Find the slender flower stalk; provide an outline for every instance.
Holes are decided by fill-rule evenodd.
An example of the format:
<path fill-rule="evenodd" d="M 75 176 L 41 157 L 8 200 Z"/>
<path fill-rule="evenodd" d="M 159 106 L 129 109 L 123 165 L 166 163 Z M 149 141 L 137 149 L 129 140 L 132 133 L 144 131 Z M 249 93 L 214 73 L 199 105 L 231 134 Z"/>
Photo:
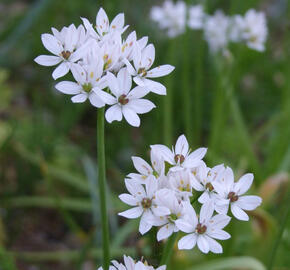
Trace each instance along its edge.
<path fill-rule="evenodd" d="M 105 156 L 105 152 L 104 129 L 104 107 L 98 110 L 97 117 L 97 138 L 98 174 L 99 193 L 100 203 L 101 222 L 102 228 L 102 238 L 103 260 L 103 264 L 104 270 L 108 270 L 110 262 L 110 253 L 109 246 L 110 248 L 109 237 L 109 228 L 108 215 L 106 201 L 106 189 Z"/>
<path fill-rule="evenodd" d="M 176 233 L 172 235 L 171 236 L 167 241 L 164 247 L 160 263 L 162 265 L 168 265 L 170 259 L 172 255 L 173 249 L 177 239 L 178 233 Z"/>

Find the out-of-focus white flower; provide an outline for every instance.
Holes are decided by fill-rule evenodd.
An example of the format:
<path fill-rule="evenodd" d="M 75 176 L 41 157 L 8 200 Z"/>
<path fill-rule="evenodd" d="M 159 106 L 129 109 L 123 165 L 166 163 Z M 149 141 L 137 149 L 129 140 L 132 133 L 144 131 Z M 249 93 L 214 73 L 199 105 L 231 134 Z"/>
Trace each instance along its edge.
<path fill-rule="evenodd" d="M 160 77 L 167 75 L 173 71 L 174 67 L 170 65 L 164 65 L 158 66 L 152 69 L 150 69 L 154 62 L 155 58 L 155 47 L 151 44 L 147 45 L 142 51 L 138 44 L 136 44 L 134 53 L 133 54 L 133 58 L 134 68 L 131 64 L 126 58 L 124 61 L 127 66 L 128 71 L 133 78 L 134 81 L 137 85 L 146 87 L 150 91 L 160 95 L 166 95 L 166 90 L 165 86 L 158 82 L 151 80 L 151 78 L 155 78 Z"/>
<path fill-rule="evenodd" d="M 180 239 L 178 243 L 178 249 L 191 249 L 197 244 L 198 248 L 204 253 L 208 253 L 210 251 L 214 253 L 222 253 L 222 246 L 214 239 L 223 240 L 230 238 L 230 235 L 222 229 L 229 223 L 231 218 L 225 215 L 220 214 L 212 216 L 214 212 L 214 208 L 213 203 L 209 202 L 202 205 L 199 217 L 198 218 L 193 207 L 188 203 L 184 206 L 186 214 L 184 218 L 176 221 L 176 226 L 182 231 L 188 234 Z"/>
<path fill-rule="evenodd" d="M 163 6 L 160 7 L 156 6 L 152 7 L 151 11 L 150 16 L 153 21 L 157 22 L 160 28 L 162 29 L 166 29 L 167 33 L 170 38 L 173 38 L 181 34 L 185 31 L 186 23 L 186 4 L 182 1 L 178 1 L 176 4 L 168 0 L 164 2 Z"/>
<path fill-rule="evenodd" d="M 163 145 L 155 144 L 157 145 L 151 145 L 151 149 L 155 150 L 165 161 L 172 165 L 170 169 L 171 171 L 175 171 L 180 170 L 184 168 L 192 168 L 197 166 L 201 164 L 202 163 L 202 159 L 205 155 L 208 149 L 204 148 L 200 148 L 191 153 L 190 152 L 189 146 L 186 137 L 182 134 L 178 139 L 175 146 L 171 151 L 167 146 Z"/>
<path fill-rule="evenodd" d="M 192 6 L 189 6 L 189 15 L 188 24 L 189 28 L 194 29 L 202 29 L 203 27 L 203 23 L 205 16 L 204 10 L 202 5 L 196 5 Z"/>
<path fill-rule="evenodd" d="M 218 195 L 223 199 L 216 202 L 216 211 L 222 214 L 226 214 L 230 204 L 231 212 L 237 219 L 246 221 L 250 219 L 244 210 L 253 210 L 257 207 L 262 203 L 262 199 L 258 196 L 251 196 L 253 195 L 245 196 L 241 196 L 248 191 L 252 184 L 254 178 L 252 174 L 248 173 L 241 177 L 238 182 L 234 182 L 234 176 L 233 172 L 231 168 L 227 167 L 223 178 L 219 181 L 213 182 L 213 186 Z"/>
<path fill-rule="evenodd" d="M 63 27 L 60 32 L 54 28 L 52 28 L 53 35 L 46 33 L 41 35 L 41 39 L 43 44 L 46 49 L 54 55 L 41 55 L 35 58 L 34 61 L 39 64 L 45 66 L 52 66 L 56 65 L 60 63 L 57 68 L 53 71 L 52 76 L 55 80 L 67 74 L 71 68 L 72 64 L 76 62 L 81 59 L 84 55 L 90 43 L 86 42 L 86 38 L 85 31 L 83 26 L 76 27 L 72 24 L 68 27 Z"/>
<path fill-rule="evenodd" d="M 152 110 L 155 106 L 152 102 L 146 99 L 141 99 L 149 92 L 143 87 L 138 86 L 131 90 L 132 80 L 126 68 L 122 68 L 118 73 L 117 78 L 112 73 L 108 72 L 107 75 L 107 79 L 108 85 L 112 94 L 107 93 L 103 91 L 100 94 L 104 102 L 109 105 L 112 105 L 106 112 L 105 116 L 107 121 L 110 123 L 115 120 L 120 121 L 122 120 L 123 116 L 129 124 L 136 127 L 140 126 L 140 119 L 138 114 L 143 114 L 148 112 Z"/>
<path fill-rule="evenodd" d="M 170 214 L 170 212 L 168 208 L 164 206 L 157 204 L 155 198 L 156 192 L 158 189 L 158 184 L 156 179 L 152 177 L 149 177 L 146 182 L 145 189 L 141 184 L 129 179 L 125 180 L 126 187 L 130 194 L 121 194 L 119 197 L 122 201 L 131 206 L 135 206 L 135 207 L 118 214 L 121 216 L 132 219 L 136 218 L 141 217 L 139 228 L 139 233 L 143 234 L 147 232 L 151 229 L 152 225 L 151 221 L 154 219 L 153 215 L 158 216 L 162 216 Z"/>
<path fill-rule="evenodd" d="M 166 270 L 166 266 L 161 266 L 157 268 L 155 268 L 152 266 L 148 265 L 148 264 L 145 260 L 144 264 L 142 261 L 137 261 L 137 262 L 134 260 L 129 256 L 124 255 L 123 260 L 124 258 L 124 264 L 117 262 L 119 261 L 113 260 L 112 262 L 113 266 L 111 266 L 110 265 L 109 270 L 156 270 Z M 102 266 L 97 269 L 99 270 L 103 270 Z"/>
<path fill-rule="evenodd" d="M 262 12 L 258 12 L 253 9 L 251 9 L 246 12 L 244 18 L 243 37 L 246 42 L 248 47 L 258 51 L 264 51 L 265 49 L 265 45 L 264 45 L 267 37 L 268 29 L 267 31 L 266 19 L 265 14 Z"/>
<path fill-rule="evenodd" d="M 244 21 L 244 17 L 240 15 L 235 15 L 231 17 L 230 18 L 230 22 L 228 36 L 229 36 L 229 40 L 233 42 L 239 42 L 243 41 L 243 37 Z"/>
<path fill-rule="evenodd" d="M 204 27 L 204 34 L 205 38 L 209 45 L 210 50 L 215 53 L 216 52 L 225 50 L 229 41 L 228 38 L 229 18 L 221 11 L 216 11 L 214 15 L 212 16 L 207 16 L 205 20 Z"/>

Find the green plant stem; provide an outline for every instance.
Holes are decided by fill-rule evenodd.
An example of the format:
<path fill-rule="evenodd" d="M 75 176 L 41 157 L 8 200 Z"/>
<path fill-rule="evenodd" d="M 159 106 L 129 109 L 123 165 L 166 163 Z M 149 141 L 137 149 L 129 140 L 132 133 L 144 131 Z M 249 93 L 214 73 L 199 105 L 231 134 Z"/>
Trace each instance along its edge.
<path fill-rule="evenodd" d="M 160 263 L 160 265 L 168 265 L 168 263 L 172 254 L 174 245 L 176 241 L 178 234 L 179 233 L 173 233 L 175 234 L 171 235 L 169 239 L 168 239 L 164 248 L 163 251 Z"/>
<path fill-rule="evenodd" d="M 106 201 L 106 192 L 105 161 L 105 152 L 104 129 L 104 107 L 98 110 L 97 117 L 97 137 L 98 171 L 98 182 L 99 188 L 100 210 L 101 216 L 102 234 L 102 238 L 103 260 L 103 266 L 104 270 L 108 270 L 109 268 L 110 261 L 109 238 L 109 228 L 108 215 Z"/>
<path fill-rule="evenodd" d="M 282 219 L 280 223 L 280 227 L 276 238 L 275 239 L 273 246 L 272 251 L 269 258 L 269 261 L 267 269 L 270 270 L 272 270 L 274 265 L 275 260 L 279 246 L 279 245 L 281 242 L 284 230 L 286 227 L 286 226 L 290 211 L 290 200 L 289 187 L 287 192 L 288 196 L 288 202 L 286 199 L 284 206 L 285 204 L 285 211 L 283 215 Z"/>
<path fill-rule="evenodd" d="M 168 145 L 172 144 L 172 140 L 173 132 L 172 123 L 173 119 L 172 115 L 173 99 L 173 78 L 174 78 L 172 74 L 170 74 L 166 79 L 165 83 L 167 90 L 167 95 L 164 97 L 162 97 L 164 103 L 163 106 L 163 142 L 167 145 Z M 175 40 L 171 40 L 169 44 L 168 53 L 168 57 L 166 58 L 170 59 L 170 64 L 174 63 L 175 55 L 175 48 L 176 44 Z"/>
<path fill-rule="evenodd" d="M 182 77 L 182 81 L 183 105 L 184 103 L 183 110 L 184 115 L 183 117 L 184 121 L 185 133 L 188 140 L 189 144 L 193 144 L 193 133 L 192 112 L 192 99 L 190 91 L 191 90 L 189 85 L 190 71 L 190 62 L 189 52 L 190 34 L 188 30 L 187 30 L 183 37 L 183 62 Z"/>

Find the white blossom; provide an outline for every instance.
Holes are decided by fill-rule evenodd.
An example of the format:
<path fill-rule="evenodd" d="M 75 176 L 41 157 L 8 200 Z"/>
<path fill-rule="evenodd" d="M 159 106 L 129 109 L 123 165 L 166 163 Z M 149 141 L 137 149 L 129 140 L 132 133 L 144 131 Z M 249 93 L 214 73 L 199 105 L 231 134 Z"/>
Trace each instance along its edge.
<path fill-rule="evenodd" d="M 198 248 L 204 253 L 208 253 L 210 251 L 214 253 L 222 253 L 222 246 L 214 239 L 223 240 L 230 238 L 230 235 L 222 229 L 230 222 L 230 217 L 220 214 L 213 216 L 214 210 L 213 203 L 209 202 L 202 205 L 199 217 L 198 218 L 193 207 L 188 203 L 184 206 L 186 210 L 187 215 L 182 219 L 176 220 L 176 226 L 182 231 L 188 234 L 180 239 L 178 243 L 178 249 L 191 249 L 197 244 Z"/>
<path fill-rule="evenodd" d="M 189 15 L 188 24 L 189 28 L 194 29 L 202 29 L 203 27 L 203 23 L 205 16 L 204 10 L 202 5 L 196 5 L 192 6 L 189 6 Z"/>
<path fill-rule="evenodd" d="M 233 172 L 231 168 L 227 167 L 223 178 L 219 181 L 213 182 L 214 189 L 221 198 L 221 200 L 216 202 L 216 211 L 222 214 L 226 214 L 228 211 L 229 205 L 232 213 L 237 219 L 246 221 L 250 219 L 247 214 L 244 210 L 253 210 L 257 207 L 262 203 L 262 199 L 258 196 L 249 195 L 241 196 L 248 191 L 252 184 L 254 178 L 252 174 L 249 173 L 242 176 L 238 181 L 239 182 L 234 182 L 234 176 Z"/>
<path fill-rule="evenodd" d="M 162 29 L 166 29 L 167 33 L 170 38 L 173 38 L 181 34 L 185 31 L 186 23 L 186 4 L 182 1 L 178 1 L 174 4 L 173 2 L 168 0 L 164 2 L 163 6 L 160 7 L 156 6 L 152 7 L 151 11 L 150 16 L 153 21 L 157 22 L 160 28 Z"/>

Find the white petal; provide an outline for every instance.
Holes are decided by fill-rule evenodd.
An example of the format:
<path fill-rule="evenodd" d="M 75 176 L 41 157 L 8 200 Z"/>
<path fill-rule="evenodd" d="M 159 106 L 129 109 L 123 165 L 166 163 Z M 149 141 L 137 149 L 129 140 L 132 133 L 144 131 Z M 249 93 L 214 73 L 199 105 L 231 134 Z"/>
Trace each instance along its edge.
<path fill-rule="evenodd" d="M 150 111 L 154 108 L 156 107 L 152 102 L 146 99 L 136 99 L 134 100 L 130 100 L 127 106 L 138 114 L 142 114 L 146 113 Z"/>
<path fill-rule="evenodd" d="M 45 48 L 52 53 L 59 56 L 60 54 L 63 50 L 63 46 L 62 46 L 60 41 L 56 39 L 57 38 L 50 34 L 42 34 L 41 36 L 42 42 Z"/>
<path fill-rule="evenodd" d="M 119 97 L 121 95 L 119 87 L 117 78 L 110 72 L 107 72 L 107 76 L 106 76 L 107 78 L 108 86 L 113 94 L 117 97 Z"/>
<path fill-rule="evenodd" d="M 183 250 L 181 249 L 186 249 L 188 250 L 193 248 L 196 244 L 197 238 L 196 234 L 190 234 L 188 235 L 187 235 L 181 238 L 178 242 L 178 249 Z"/>
<path fill-rule="evenodd" d="M 248 221 L 249 219 L 248 215 L 238 206 L 236 205 L 238 204 L 232 203 L 231 206 L 231 211 L 232 213 L 237 219 L 245 221 Z"/>
<path fill-rule="evenodd" d="M 86 76 L 86 72 L 85 70 L 81 65 L 77 64 L 71 64 L 71 71 L 73 75 L 73 76 L 77 82 L 79 82 L 81 85 L 87 83 Z"/>
<path fill-rule="evenodd" d="M 100 9 L 97 14 L 96 21 L 96 26 L 98 33 L 102 36 L 103 33 L 107 33 L 109 29 L 109 21 L 106 13 L 103 8 L 100 8 Z"/>
<path fill-rule="evenodd" d="M 173 71 L 176 68 L 170 65 L 162 65 L 160 66 L 159 66 L 147 72 L 147 76 L 145 77 L 152 78 L 161 77 L 167 75 Z"/>
<path fill-rule="evenodd" d="M 147 89 L 145 88 L 147 87 L 136 86 L 136 87 L 132 89 L 129 93 L 127 97 L 132 100 L 133 99 L 138 99 L 143 97 L 149 93 Z"/>
<path fill-rule="evenodd" d="M 95 107 L 100 108 L 104 106 L 105 105 L 103 101 L 95 92 L 91 92 L 89 96 L 90 103 Z"/>
<path fill-rule="evenodd" d="M 210 201 L 202 205 L 200 212 L 200 216 L 199 218 L 200 222 L 204 224 L 208 223 L 208 222 L 211 218 L 213 214 L 214 210 L 214 206 L 212 202 Z"/>
<path fill-rule="evenodd" d="M 86 94 L 79 94 L 74 96 L 71 98 L 71 99 L 73 103 L 83 103 L 85 100 L 86 102 L 87 96 Z"/>
<path fill-rule="evenodd" d="M 174 229 L 174 225 L 172 224 L 167 224 L 163 226 L 159 229 L 159 230 L 157 234 L 157 240 L 160 241 L 167 238 L 171 235 L 172 235 Z"/>
<path fill-rule="evenodd" d="M 204 191 L 200 197 L 198 199 L 198 203 L 199 201 L 202 205 L 203 204 L 209 201 L 210 199 L 208 191 Z"/>
<path fill-rule="evenodd" d="M 240 207 L 241 209 L 248 210 L 253 210 L 258 207 L 262 203 L 262 199 L 258 196 L 254 196 L 250 195 L 252 196 L 243 196 L 239 197 L 238 201 L 236 201 L 236 205 Z"/>
<path fill-rule="evenodd" d="M 137 75 L 136 71 L 129 61 L 127 59 L 123 59 L 123 61 L 125 64 L 127 68 L 128 72 L 131 76 L 135 76 Z"/>
<path fill-rule="evenodd" d="M 230 238 L 231 237 L 230 234 L 225 231 L 220 229 L 216 229 L 213 227 L 214 228 L 207 229 L 207 233 L 210 237 L 221 240 L 225 240 Z"/>
<path fill-rule="evenodd" d="M 118 104 L 112 106 L 108 109 L 107 110 L 105 114 L 105 119 L 106 117 L 107 122 L 111 123 L 116 120 L 117 121 L 121 121 L 122 119 L 122 113 L 121 108 Z"/>
<path fill-rule="evenodd" d="M 162 206 L 154 206 L 152 209 L 152 210 L 154 214 L 154 215 L 158 216 L 162 217 L 160 216 L 165 216 L 170 214 L 170 210 L 166 207 Z"/>
<path fill-rule="evenodd" d="M 81 88 L 80 85 L 74 82 L 68 81 L 64 81 L 57 83 L 55 86 L 56 89 L 61 92 L 65 94 L 68 94 L 75 95 L 81 92 Z"/>
<path fill-rule="evenodd" d="M 179 154 L 184 156 L 185 157 L 187 155 L 189 147 L 188 142 L 185 136 L 183 135 L 181 135 L 177 140 L 175 147 L 175 154 Z"/>
<path fill-rule="evenodd" d="M 147 79 L 145 79 L 144 84 L 145 82 L 146 89 L 147 89 L 151 92 L 155 93 L 156 94 L 162 95 L 166 95 L 166 87 L 162 84 L 158 82 Z"/>
<path fill-rule="evenodd" d="M 139 157 L 134 157 L 133 155 L 132 159 L 135 169 L 140 173 L 144 175 L 150 175 L 153 171 L 151 167 L 146 161 Z"/>
<path fill-rule="evenodd" d="M 173 165 L 175 163 L 174 159 L 174 155 L 170 149 L 164 145 L 161 145 L 157 144 L 155 145 L 151 145 L 151 149 L 152 149 L 161 155 L 164 160 Z"/>
<path fill-rule="evenodd" d="M 123 94 L 127 95 L 128 93 L 131 89 L 132 83 L 132 79 L 130 75 L 127 70 L 127 68 L 122 68 L 118 73 L 117 77 L 118 81 L 119 88 L 120 92 L 119 94 Z"/>
<path fill-rule="evenodd" d="M 142 51 L 141 64 L 141 66 L 147 70 L 151 67 L 155 59 L 155 49 L 153 44 L 149 44 L 149 45 L 145 47 Z"/>
<path fill-rule="evenodd" d="M 230 221 L 232 219 L 228 216 L 220 214 L 218 214 L 211 218 L 210 222 L 211 226 L 217 229 L 221 229 L 225 227 Z"/>
<path fill-rule="evenodd" d="M 197 244 L 199 249 L 204 253 L 208 253 L 209 251 L 209 245 L 206 239 L 203 235 L 199 235 L 197 238 Z"/>
<path fill-rule="evenodd" d="M 207 148 L 198 148 L 198 149 L 191 153 L 186 159 L 183 165 L 185 167 L 191 168 L 196 164 L 193 164 L 197 161 L 201 160 L 205 155 L 207 151 Z"/>
<path fill-rule="evenodd" d="M 138 183 L 131 179 L 125 179 L 125 184 L 127 189 L 132 195 L 136 196 L 137 194 L 141 196 L 139 197 L 146 197 L 146 195 L 144 187 L 139 183 Z"/>
<path fill-rule="evenodd" d="M 209 248 L 211 252 L 218 254 L 222 253 L 223 251 L 222 247 L 218 242 L 211 238 L 205 235 L 205 237 L 209 245 Z"/>
<path fill-rule="evenodd" d="M 140 119 L 138 115 L 131 109 L 126 106 L 122 106 L 122 112 L 127 122 L 131 125 L 135 127 L 139 127 L 140 125 Z"/>
<path fill-rule="evenodd" d="M 139 74 L 137 77 L 136 75 L 133 79 L 135 83 L 139 86 L 144 87 L 145 85 L 145 79 L 140 77 Z"/>
<path fill-rule="evenodd" d="M 158 188 L 158 183 L 155 177 L 153 176 L 149 176 L 148 180 L 146 182 L 145 186 L 147 195 L 149 198 L 153 198 L 154 195 Z"/>
<path fill-rule="evenodd" d="M 143 212 L 143 209 L 142 208 L 138 206 L 139 207 L 135 207 L 120 213 L 118 215 L 131 219 L 137 218 L 141 216 Z"/>
<path fill-rule="evenodd" d="M 139 228 L 139 232 L 143 235 L 149 231 L 152 227 L 153 226 L 146 221 L 148 220 L 146 215 L 144 214 L 146 213 L 144 213 L 141 218 L 140 221 Z"/>
<path fill-rule="evenodd" d="M 116 97 L 115 99 L 113 96 L 106 92 L 101 90 L 101 91 L 98 92 L 98 94 L 101 98 L 105 104 L 112 105 L 117 103 Z"/>
<path fill-rule="evenodd" d="M 180 230 L 186 233 L 191 233 L 195 231 L 196 224 L 192 224 L 187 222 L 187 221 L 180 219 L 178 221 L 177 219 L 175 223 L 179 230 Z"/>
<path fill-rule="evenodd" d="M 236 195 L 241 195 L 248 191 L 250 187 L 252 184 L 254 178 L 253 174 L 249 173 L 244 175 L 239 179 L 239 181 L 234 185 L 234 189 L 233 191 L 238 194 Z"/>
<path fill-rule="evenodd" d="M 45 66 L 53 66 L 61 62 L 63 60 L 60 57 L 56 56 L 45 55 L 41 55 L 37 57 L 33 60 L 40 65 Z"/>
<path fill-rule="evenodd" d="M 69 72 L 69 68 L 67 63 L 63 62 L 53 71 L 52 76 L 55 80 L 65 75 Z"/>
<path fill-rule="evenodd" d="M 113 30 L 117 29 L 118 30 L 122 30 L 122 29 L 124 26 L 124 14 L 122 13 L 120 14 L 119 14 L 113 19 L 111 23 L 110 28 Z"/>
<path fill-rule="evenodd" d="M 126 193 L 119 195 L 120 200 L 121 200 L 125 203 L 131 206 L 136 206 L 138 202 L 138 200 L 133 196 L 129 194 L 124 194 Z"/>

